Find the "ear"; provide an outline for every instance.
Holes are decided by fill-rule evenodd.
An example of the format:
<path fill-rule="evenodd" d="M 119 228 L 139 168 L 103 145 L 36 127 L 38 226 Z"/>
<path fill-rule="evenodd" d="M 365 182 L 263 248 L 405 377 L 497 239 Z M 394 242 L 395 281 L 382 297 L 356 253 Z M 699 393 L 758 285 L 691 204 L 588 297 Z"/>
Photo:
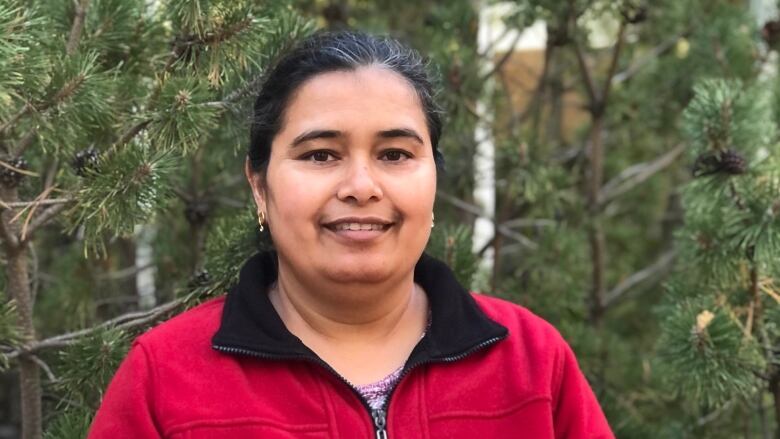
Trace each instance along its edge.
<path fill-rule="evenodd" d="M 258 211 L 262 211 L 267 213 L 265 202 L 266 198 L 261 175 L 260 172 L 256 172 L 252 169 L 250 160 L 247 156 L 245 163 L 245 175 L 252 190 L 254 200 L 257 207 Z"/>

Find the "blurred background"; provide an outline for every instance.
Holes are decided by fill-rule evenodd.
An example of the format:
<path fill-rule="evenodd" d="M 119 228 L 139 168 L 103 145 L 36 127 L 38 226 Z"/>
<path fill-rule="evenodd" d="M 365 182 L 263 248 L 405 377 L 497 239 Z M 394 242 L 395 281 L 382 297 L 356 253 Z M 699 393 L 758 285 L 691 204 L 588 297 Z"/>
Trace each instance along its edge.
<path fill-rule="evenodd" d="M 442 147 L 447 171 L 440 175 L 430 253 L 446 261 L 466 286 L 522 304 L 554 324 L 571 344 L 618 438 L 780 438 L 780 283 L 780 180 L 778 47 L 780 43 L 780 22 L 776 0 L 429 0 L 0 0 L 0 321 L 0 438 L 83 438 L 106 385 L 136 335 L 170 316 L 224 291 L 234 281 L 242 261 L 269 242 L 257 232 L 253 204 L 242 172 L 252 101 L 263 71 L 278 53 L 318 29 L 352 28 L 399 37 L 426 55 L 441 84 L 439 98 L 447 113 Z"/>

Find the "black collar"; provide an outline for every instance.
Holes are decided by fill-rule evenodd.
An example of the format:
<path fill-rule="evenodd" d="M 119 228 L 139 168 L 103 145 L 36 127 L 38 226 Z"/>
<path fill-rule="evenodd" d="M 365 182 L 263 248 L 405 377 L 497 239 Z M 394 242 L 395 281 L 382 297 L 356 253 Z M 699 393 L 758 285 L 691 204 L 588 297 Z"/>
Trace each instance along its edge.
<path fill-rule="evenodd" d="M 271 251 L 252 256 L 241 269 L 238 283 L 227 294 L 220 327 L 212 339 L 213 347 L 219 351 L 282 359 L 287 358 L 308 358 L 318 360 L 317 356 L 286 328 L 266 294 L 268 286 L 277 279 L 277 255 Z M 431 311 L 431 326 L 423 339 L 413 351 L 407 364 L 434 361 L 451 361 L 464 357 L 470 353 L 504 338 L 508 332 L 506 328 L 490 319 L 485 315 L 468 292 L 457 282 L 451 270 L 442 262 L 423 253 L 415 267 L 414 280 L 427 292 Z"/>

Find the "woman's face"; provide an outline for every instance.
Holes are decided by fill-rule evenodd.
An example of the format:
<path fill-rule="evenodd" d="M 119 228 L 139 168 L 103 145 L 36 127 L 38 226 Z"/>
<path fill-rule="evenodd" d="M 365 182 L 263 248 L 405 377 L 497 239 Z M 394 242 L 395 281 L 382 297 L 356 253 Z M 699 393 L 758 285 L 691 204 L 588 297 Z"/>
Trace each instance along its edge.
<path fill-rule="evenodd" d="M 267 222 L 281 262 L 297 275 L 310 279 L 320 279 L 343 283 L 374 283 L 410 274 L 429 238 L 436 187 L 436 169 L 424 113 L 415 91 L 402 76 L 388 69 L 372 66 L 350 71 L 338 71 L 318 75 L 305 82 L 293 95 L 288 105 L 281 130 L 273 140 L 265 185 L 258 175 L 249 175 L 258 207 L 266 213 Z"/>

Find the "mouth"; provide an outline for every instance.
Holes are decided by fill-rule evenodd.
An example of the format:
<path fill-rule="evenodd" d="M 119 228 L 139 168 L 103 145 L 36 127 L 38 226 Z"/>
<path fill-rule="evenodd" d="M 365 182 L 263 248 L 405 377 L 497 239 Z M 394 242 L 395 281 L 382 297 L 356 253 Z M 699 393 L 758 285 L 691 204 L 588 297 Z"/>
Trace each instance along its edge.
<path fill-rule="evenodd" d="M 386 230 L 390 228 L 392 224 L 390 223 L 385 224 L 381 223 L 370 223 L 348 222 L 340 222 L 338 223 L 326 224 L 325 227 L 329 229 L 337 232 L 344 231 L 382 231 Z"/>
<path fill-rule="evenodd" d="M 334 220 L 323 224 L 324 228 L 330 231 L 341 242 L 345 244 L 363 242 L 369 242 L 379 238 L 395 224 L 382 218 L 374 217 L 365 217 L 363 218 L 351 217 Z"/>

